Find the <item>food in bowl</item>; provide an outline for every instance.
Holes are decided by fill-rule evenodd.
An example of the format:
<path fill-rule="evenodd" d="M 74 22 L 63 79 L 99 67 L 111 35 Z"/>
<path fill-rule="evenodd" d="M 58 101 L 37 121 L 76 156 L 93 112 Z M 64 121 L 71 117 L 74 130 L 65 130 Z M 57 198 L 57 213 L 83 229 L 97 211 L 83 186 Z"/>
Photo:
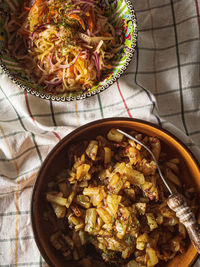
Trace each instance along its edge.
<path fill-rule="evenodd" d="M 52 93 L 59 93 L 67 91 L 84 91 L 98 84 L 114 67 L 114 61 L 119 52 L 124 49 L 124 42 L 125 36 L 122 29 L 123 26 L 119 20 L 113 24 L 111 20 L 112 11 L 103 1 L 95 0 L 60 0 L 36 0 L 34 4 L 29 1 L 25 0 L 18 10 L 9 19 L 5 21 L 4 26 L 8 34 L 8 49 L 11 55 L 24 67 L 29 78 L 34 80 L 43 87 L 45 92 Z"/>
<path fill-rule="evenodd" d="M 95 138 L 70 146 L 69 156 L 73 150 L 73 156 L 66 159 L 68 166 L 49 182 L 45 198 L 48 204 L 43 218 L 48 221 L 54 228 L 49 241 L 55 248 L 61 252 L 67 261 L 73 259 L 81 266 L 92 266 L 96 263 L 95 256 L 87 255 L 87 246 L 93 246 L 102 259 L 96 259 L 100 266 L 105 266 L 110 264 L 130 267 L 147 266 L 154 266 L 161 261 L 167 262 L 173 258 L 179 253 L 183 253 L 187 249 L 188 239 L 185 228 L 179 221 L 175 214 L 167 205 L 168 192 L 158 174 L 156 166 L 149 153 L 145 149 L 114 129 L 110 129 L 105 136 L 99 135 Z M 180 159 L 176 157 L 170 157 L 162 150 L 160 140 L 156 137 L 152 137 L 136 132 L 129 133 L 137 138 L 151 149 L 159 163 L 171 188 L 175 191 L 180 191 L 184 188 L 184 194 L 189 204 L 196 213 L 197 209 L 197 195 L 192 187 L 185 189 L 179 177 L 181 171 L 179 167 Z"/>

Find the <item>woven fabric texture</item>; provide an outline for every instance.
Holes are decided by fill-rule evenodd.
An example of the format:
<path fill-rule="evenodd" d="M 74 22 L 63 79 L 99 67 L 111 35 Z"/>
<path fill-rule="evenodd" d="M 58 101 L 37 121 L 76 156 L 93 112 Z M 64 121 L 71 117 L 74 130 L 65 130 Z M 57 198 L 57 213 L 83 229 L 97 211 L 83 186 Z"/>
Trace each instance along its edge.
<path fill-rule="evenodd" d="M 11 266 L 46 266 L 36 246 L 33 236 L 30 219 L 30 203 L 33 185 L 39 169 L 46 156 L 59 140 L 79 126 L 98 119 L 112 117 L 126 117 L 143 119 L 157 124 L 171 132 L 181 139 L 200 161 L 200 67 L 199 63 L 200 49 L 199 43 L 200 37 L 199 0 L 134 0 L 133 4 L 136 12 L 138 27 L 138 45 L 130 65 L 122 77 L 113 85 L 100 94 L 84 100 L 63 103 L 44 100 L 28 94 L 15 85 L 4 73 L 0 70 L 0 266 L 4 267 Z M 200 260 L 195 263 L 195 267 L 200 266 Z"/>

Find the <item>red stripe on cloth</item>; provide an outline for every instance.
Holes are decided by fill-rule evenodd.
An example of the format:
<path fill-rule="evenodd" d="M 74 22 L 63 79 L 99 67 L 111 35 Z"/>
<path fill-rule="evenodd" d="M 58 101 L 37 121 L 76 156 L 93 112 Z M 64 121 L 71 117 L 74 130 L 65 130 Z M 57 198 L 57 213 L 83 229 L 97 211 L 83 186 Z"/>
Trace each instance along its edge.
<path fill-rule="evenodd" d="M 37 124 L 31 112 L 28 100 L 27 92 L 25 91 L 24 90 L 25 99 L 28 112 L 31 118 L 35 125 L 37 125 Z"/>
<path fill-rule="evenodd" d="M 53 133 L 59 140 L 60 142 L 61 138 L 57 133 L 53 131 Z"/>
<path fill-rule="evenodd" d="M 25 99 L 28 112 L 32 120 L 37 127 L 37 123 L 34 118 L 31 111 L 28 99 L 27 93 L 28 92 L 24 91 Z M 60 141 L 61 139 L 61 138 L 57 133 L 53 131 L 53 133 Z"/>
<path fill-rule="evenodd" d="M 197 17 L 199 29 L 199 37 L 200 35 L 200 18 L 199 9 L 198 0 L 195 0 L 196 8 L 197 13 Z"/>
<path fill-rule="evenodd" d="M 129 109 L 123 96 L 121 90 L 119 86 L 119 83 L 117 79 L 117 86 L 121 97 L 125 107 L 130 118 L 132 118 L 132 116 Z"/>

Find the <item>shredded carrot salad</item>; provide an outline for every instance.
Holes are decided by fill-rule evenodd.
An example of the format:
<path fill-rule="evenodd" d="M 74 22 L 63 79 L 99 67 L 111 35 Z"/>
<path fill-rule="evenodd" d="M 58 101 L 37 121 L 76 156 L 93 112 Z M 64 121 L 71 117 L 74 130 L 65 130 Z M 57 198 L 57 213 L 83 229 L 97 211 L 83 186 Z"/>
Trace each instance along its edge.
<path fill-rule="evenodd" d="M 123 48 L 123 38 L 120 26 L 113 26 L 109 20 L 109 10 L 97 1 L 93 0 L 36 0 L 33 5 L 25 0 L 20 10 L 13 15 L 10 20 L 5 22 L 9 38 L 8 47 L 11 54 L 21 63 L 25 66 L 28 76 L 37 80 L 37 84 L 43 86 L 45 91 L 56 93 L 68 91 L 86 90 L 97 84 L 105 75 L 108 70 L 113 68 L 112 63 L 113 59 L 119 50 Z"/>

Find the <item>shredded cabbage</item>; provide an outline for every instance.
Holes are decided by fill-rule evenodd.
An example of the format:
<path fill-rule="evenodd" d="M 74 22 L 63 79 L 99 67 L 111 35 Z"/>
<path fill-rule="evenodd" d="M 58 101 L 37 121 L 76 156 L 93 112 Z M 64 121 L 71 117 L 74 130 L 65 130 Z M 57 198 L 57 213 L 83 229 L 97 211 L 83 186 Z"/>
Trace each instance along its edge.
<path fill-rule="evenodd" d="M 86 90 L 98 83 L 104 76 L 107 70 L 112 68 L 112 60 L 115 56 L 116 52 L 123 47 L 123 38 L 119 29 L 116 30 L 109 20 L 108 11 L 103 9 L 98 1 L 88 0 L 36 0 L 34 4 L 29 7 L 30 2 L 25 0 L 19 11 L 14 14 L 9 21 L 5 22 L 5 28 L 7 29 L 9 38 L 8 48 L 10 52 L 25 68 L 28 76 L 36 80 L 38 85 L 42 85 L 46 91 L 53 93 L 58 93 L 67 91 Z"/>

